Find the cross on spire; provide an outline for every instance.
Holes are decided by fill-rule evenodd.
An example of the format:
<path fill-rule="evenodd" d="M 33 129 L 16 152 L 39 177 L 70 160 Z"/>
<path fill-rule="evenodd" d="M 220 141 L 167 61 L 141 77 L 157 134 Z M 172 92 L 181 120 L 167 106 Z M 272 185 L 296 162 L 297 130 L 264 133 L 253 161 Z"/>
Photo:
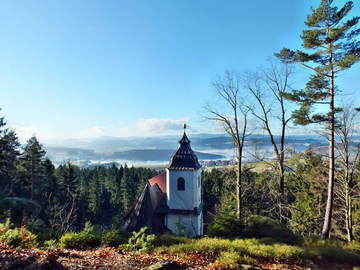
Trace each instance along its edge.
<path fill-rule="evenodd" d="M 187 127 L 186 123 L 184 123 L 183 127 L 184 129 L 184 133 Z"/>

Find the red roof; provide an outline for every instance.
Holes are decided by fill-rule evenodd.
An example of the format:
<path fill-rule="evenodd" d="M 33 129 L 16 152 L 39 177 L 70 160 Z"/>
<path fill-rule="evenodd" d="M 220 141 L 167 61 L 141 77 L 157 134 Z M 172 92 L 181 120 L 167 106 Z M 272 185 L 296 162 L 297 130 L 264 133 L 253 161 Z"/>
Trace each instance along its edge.
<path fill-rule="evenodd" d="M 151 187 L 152 186 L 156 184 L 159 186 L 160 190 L 164 193 L 166 193 L 166 171 L 165 171 L 160 174 L 148 180 L 148 181 Z"/>

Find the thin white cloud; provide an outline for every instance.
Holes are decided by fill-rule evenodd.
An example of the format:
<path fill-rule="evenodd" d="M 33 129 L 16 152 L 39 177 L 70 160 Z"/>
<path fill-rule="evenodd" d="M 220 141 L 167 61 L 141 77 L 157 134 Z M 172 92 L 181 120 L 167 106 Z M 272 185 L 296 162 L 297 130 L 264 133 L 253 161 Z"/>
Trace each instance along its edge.
<path fill-rule="evenodd" d="M 137 126 L 140 131 L 153 134 L 170 133 L 181 130 L 182 127 L 184 123 L 188 123 L 190 119 L 190 118 L 173 119 L 165 118 L 142 118 L 137 121 Z"/>
<path fill-rule="evenodd" d="M 95 126 L 91 127 L 87 130 L 88 136 L 93 137 L 102 136 L 106 135 L 107 131 L 107 128 L 103 126 Z"/>

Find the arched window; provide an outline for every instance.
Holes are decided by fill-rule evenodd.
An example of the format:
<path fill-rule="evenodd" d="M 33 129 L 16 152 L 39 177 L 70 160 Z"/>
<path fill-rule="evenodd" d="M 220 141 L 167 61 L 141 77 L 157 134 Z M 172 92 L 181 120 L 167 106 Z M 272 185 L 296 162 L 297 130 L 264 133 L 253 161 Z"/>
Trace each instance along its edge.
<path fill-rule="evenodd" d="M 177 190 L 185 190 L 185 182 L 184 178 L 181 177 L 177 179 Z"/>

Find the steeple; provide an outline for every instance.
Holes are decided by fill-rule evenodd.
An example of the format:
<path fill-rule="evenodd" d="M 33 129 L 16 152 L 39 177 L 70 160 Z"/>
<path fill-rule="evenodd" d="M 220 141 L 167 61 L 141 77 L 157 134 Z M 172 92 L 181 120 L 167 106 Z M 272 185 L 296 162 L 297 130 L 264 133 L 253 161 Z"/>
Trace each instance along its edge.
<path fill-rule="evenodd" d="M 184 132 L 183 136 L 179 142 L 179 147 L 178 149 L 172 157 L 170 163 L 168 167 L 168 169 L 173 170 L 196 170 L 200 168 L 201 166 L 198 161 L 197 157 L 191 148 L 190 144 L 190 140 L 188 138 L 186 134 L 186 124 L 184 124 Z"/>

